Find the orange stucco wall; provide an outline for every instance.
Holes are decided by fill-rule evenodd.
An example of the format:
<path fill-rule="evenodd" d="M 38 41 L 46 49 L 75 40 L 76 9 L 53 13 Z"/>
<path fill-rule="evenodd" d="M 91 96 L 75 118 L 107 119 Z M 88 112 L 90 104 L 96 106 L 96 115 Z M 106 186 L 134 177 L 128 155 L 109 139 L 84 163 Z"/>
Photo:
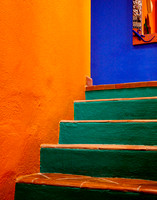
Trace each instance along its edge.
<path fill-rule="evenodd" d="M 39 172 L 39 156 L 40 144 L 45 143 L 58 143 L 58 137 L 59 121 L 62 119 L 73 119 L 73 99 L 84 99 L 85 76 L 90 74 L 90 0 L 13 0 L 0 1 L 0 96 L 0 189 L 0 200 L 13 200 L 14 194 L 15 178 L 20 175 Z"/>
<path fill-rule="evenodd" d="M 142 3 L 142 30 L 143 28 L 142 32 L 144 33 L 144 29 L 145 19 L 149 14 L 150 28 L 151 26 L 151 33 L 156 33 L 156 4 L 157 0 L 151 0 L 151 1 L 153 5 L 153 9 L 152 13 L 150 13 L 148 14 L 148 13 L 147 8 L 147 4 L 146 0 L 143 0 Z"/>

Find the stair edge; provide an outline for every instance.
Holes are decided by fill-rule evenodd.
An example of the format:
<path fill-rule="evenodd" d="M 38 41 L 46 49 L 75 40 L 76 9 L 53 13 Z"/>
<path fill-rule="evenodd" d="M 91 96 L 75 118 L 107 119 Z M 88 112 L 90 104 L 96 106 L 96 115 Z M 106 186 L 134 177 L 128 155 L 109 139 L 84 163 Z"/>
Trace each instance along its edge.
<path fill-rule="evenodd" d="M 62 187 L 84 188 L 88 189 L 109 190 L 127 192 L 145 193 L 150 194 L 157 195 L 157 181 L 146 180 L 138 179 L 115 178 L 109 178 L 105 177 L 97 178 L 89 176 L 76 175 L 55 173 L 36 173 L 38 174 L 34 174 L 21 177 L 16 180 L 16 183 L 34 184 L 39 185 L 48 185 Z"/>
<path fill-rule="evenodd" d="M 62 149 L 81 149 L 98 150 L 127 150 L 144 151 L 157 151 L 157 146 L 138 145 L 115 145 L 117 144 L 107 145 L 107 144 L 105 145 L 101 144 L 103 145 L 97 144 L 43 144 L 39 147 L 44 148 L 51 148 L 55 149 L 53 148 L 59 149 L 57 148 Z"/>
<path fill-rule="evenodd" d="M 128 123 L 133 122 L 137 123 L 135 122 L 140 123 L 146 123 L 157 122 L 157 119 L 149 120 L 143 119 L 145 120 L 135 120 L 137 119 L 133 120 L 129 120 L 130 119 L 126 120 L 61 120 L 60 123 Z"/>
<path fill-rule="evenodd" d="M 157 81 L 149 81 L 145 82 L 139 82 L 125 83 L 115 84 L 101 85 L 97 85 L 87 86 L 85 87 L 86 91 L 102 90 L 106 90 L 121 89 L 134 88 L 149 87 L 157 87 Z"/>
<path fill-rule="evenodd" d="M 157 99 L 157 96 L 153 96 L 155 97 L 145 97 L 131 98 L 120 98 L 106 99 L 100 99 L 86 100 L 75 100 L 74 103 L 89 102 L 94 102 L 109 101 L 126 101 L 141 100 L 146 100 Z"/>

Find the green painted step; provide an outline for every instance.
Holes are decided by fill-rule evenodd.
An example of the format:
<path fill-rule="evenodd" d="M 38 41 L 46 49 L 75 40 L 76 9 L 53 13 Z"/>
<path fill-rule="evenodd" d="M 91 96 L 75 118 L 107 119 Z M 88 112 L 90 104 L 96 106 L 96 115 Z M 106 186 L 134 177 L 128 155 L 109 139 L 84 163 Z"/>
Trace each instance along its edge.
<path fill-rule="evenodd" d="M 149 194 L 138 193 L 128 192 L 123 192 L 106 190 L 84 189 L 77 188 L 63 187 L 58 187 L 46 185 L 42 185 L 24 184 L 16 184 L 16 187 L 15 200 L 96 200 L 100 199 L 109 200 L 157 200 L 157 195 Z"/>
<path fill-rule="evenodd" d="M 86 98 L 86 100 L 99 99 L 105 99 L 122 98 L 127 98 L 144 97 L 150 97 L 157 96 L 157 87 L 142 87 L 140 88 L 131 88 L 117 89 L 105 90 L 101 90 L 87 91 L 85 92 Z"/>
<path fill-rule="evenodd" d="M 157 119 L 157 97 L 153 98 L 149 98 L 133 99 L 126 99 L 128 100 L 123 99 L 119 99 L 107 100 L 99 100 L 79 101 L 75 101 L 74 104 L 74 119 L 77 120 L 105 120 L 134 119 Z"/>
<path fill-rule="evenodd" d="M 58 187 L 46 185 L 42 185 L 24 184 L 18 184 L 17 183 L 16 188 L 15 200 L 65 200 L 88 200 L 86 199 L 95 200 L 101 199 L 110 200 L 137 200 L 155 200 L 157 199 L 156 195 L 146 194 L 142 194 L 127 192 L 123 192 L 104 190 L 106 191 L 98 190 L 92 190 L 76 188 L 64 187 Z"/>
<path fill-rule="evenodd" d="M 136 180 L 126 179 L 120 179 L 98 178 L 68 175 L 56 174 L 42 174 L 38 175 L 34 174 L 35 175 L 23 177 L 21 181 L 17 181 L 16 185 L 15 200 L 74 200 L 85 200 L 89 199 L 94 200 L 100 199 L 111 200 L 153 200 L 157 200 L 157 182 L 151 181 Z M 43 176 L 42 178 L 39 176 Z"/>
<path fill-rule="evenodd" d="M 94 121 L 90 120 L 92 121 L 61 121 L 60 124 L 60 132 L 59 143 L 62 144 L 114 144 L 147 145 L 157 145 L 157 120 L 129 120 L 131 121 L 123 120 L 116 120 L 118 121 L 110 120 Z"/>
<path fill-rule="evenodd" d="M 69 148 L 64 148 L 60 147 L 58 148 L 52 145 L 51 147 L 42 147 L 40 154 L 40 169 L 41 173 L 56 173 L 73 174 L 90 176 L 97 177 L 108 177 L 129 178 L 138 179 L 153 180 L 157 180 L 157 171 L 156 173 L 157 165 L 157 151 L 151 150 L 147 151 L 139 150 L 128 150 L 127 148 L 122 150 L 116 149 L 89 149 Z"/>

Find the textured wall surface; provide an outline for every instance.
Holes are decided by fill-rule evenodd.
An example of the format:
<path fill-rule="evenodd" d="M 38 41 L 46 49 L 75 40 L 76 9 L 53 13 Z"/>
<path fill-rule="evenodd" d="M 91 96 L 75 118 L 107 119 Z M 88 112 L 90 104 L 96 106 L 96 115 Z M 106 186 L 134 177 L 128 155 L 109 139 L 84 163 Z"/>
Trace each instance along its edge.
<path fill-rule="evenodd" d="M 84 99 L 85 76 L 90 74 L 90 1 L 62 0 L 27 0 L 23 1 L 19 0 L 6 0 L 0 2 L 0 92 L 0 144 L 1 148 L 0 155 L 0 200 L 13 200 L 14 194 L 15 178 L 20 175 L 39 172 L 39 153 L 40 144 L 45 143 L 58 143 L 58 133 L 59 121 L 62 119 L 73 119 L 73 99 Z"/>
<path fill-rule="evenodd" d="M 132 45 L 132 0 L 119 0 L 121 1 L 113 0 L 112 1 L 106 0 L 99 0 L 99 4 L 97 0 L 91 0 L 92 4 L 92 30 L 91 34 L 92 40 L 92 48 L 91 71 L 94 85 L 105 84 L 113 84 L 118 83 L 133 82 L 148 81 L 157 80 L 157 43 L 135 46 Z"/>

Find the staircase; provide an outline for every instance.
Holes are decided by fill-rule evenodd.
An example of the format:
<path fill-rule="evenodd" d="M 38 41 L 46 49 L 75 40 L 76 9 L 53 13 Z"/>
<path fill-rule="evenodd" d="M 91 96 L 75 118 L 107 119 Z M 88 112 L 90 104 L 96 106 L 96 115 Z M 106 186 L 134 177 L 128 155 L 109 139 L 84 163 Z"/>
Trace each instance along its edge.
<path fill-rule="evenodd" d="M 60 122 L 60 136 L 58 145 L 45 144 L 41 145 L 41 156 L 40 160 L 41 166 L 40 173 L 19 177 L 16 182 L 15 200 L 77 200 L 88 199 L 97 200 L 101 198 L 105 200 L 157 200 L 157 82 L 152 82 L 134 83 L 94 86 L 90 86 L 86 87 L 86 100 L 74 102 L 74 120 L 65 120 Z"/>

